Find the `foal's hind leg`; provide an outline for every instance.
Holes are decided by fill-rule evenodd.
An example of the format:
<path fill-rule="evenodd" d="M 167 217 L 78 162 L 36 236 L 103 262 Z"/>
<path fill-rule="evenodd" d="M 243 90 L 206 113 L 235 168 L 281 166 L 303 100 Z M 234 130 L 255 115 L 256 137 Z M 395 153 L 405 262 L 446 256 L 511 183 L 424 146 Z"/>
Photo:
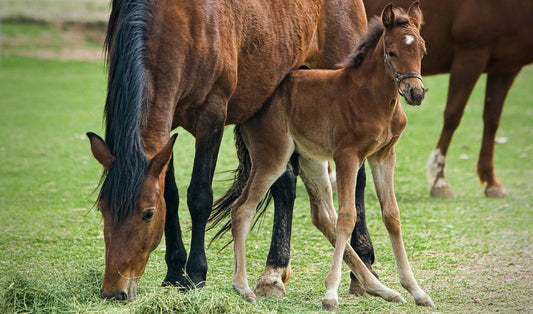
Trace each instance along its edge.
<path fill-rule="evenodd" d="M 310 200 L 312 222 L 326 237 L 334 247 L 337 243 L 336 227 L 337 221 L 337 216 L 333 204 L 330 182 L 328 176 L 326 163 L 308 159 L 303 157 L 300 160 L 302 180 L 306 187 Z M 388 301 L 395 301 L 400 302 L 404 301 L 399 293 L 384 286 L 371 273 L 352 248 L 346 241 L 348 237 L 349 231 L 342 244 L 341 252 L 345 261 L 351 269 L 361 281 L 368 293 L 381 297 Z M 335 310 L 338 305 L 338 298 L 337 294 L 338 282 L 330 282 L 336 278 L 333 279 L 329 273 L 325 283 L 328 290 L 323 300 L 323 307 L 328 310 Z M 340 272 L 335 280 L 340 281 Z"/>
<path fill-rule="evenodd" d="M 251 122 L 242 125 L 243 137 L 250 154 L 252 165 L 250 176 L 242 194 L 237 200 L 231 212 L 232 224 L 232 232 L 234 243 L 234 256 L 235 266 L 232 286 L 248 301 L 252 303 L 256 303 L 256 297 L 248 285 L 245 261 L 245 241 L 250 229 L 251 221 L 255 215 L 257 206 L 268 190 L 284 171 L 294 148 L 293 144 L 289 137 L 278 128 L 264 121 L 269 119 L 256 119 L 252 118 Z M 274 127 L 269 133 L 264 130 L 269 130 L 269 126 Z"/>
<path fill-rule="evenodd" d="M 411 270 L 404 247 L 401 231 L 400 214 L 394 191 L 393 177 L 395 161 L 395 155 L 393 149 L 385 154 L 379 159 L 373 156 L 368 158 L 371 167 L 377 194 L 382 210 L 382 218 L 388 232 L 392 246 L 398 270 L 401 285 L 412 294 L 415 299 L 417 305 L 434 307 L 433 303 L 430 298 L 418 285 Z"/>
<path fill-rule="evenodd" d="M 484 124 L 482 146 L 478 158 L 477 171 L 481 182 L 486 182 L 485 195 L 488 197 L 507 197 L 508 194 L 503 184 L 497 178 L 494 172 L 494 152 L 495 138 L 499 123 L 505 99 L 512 84 L 519 72 L 520 68 L 504 73 L 489 73 L 487 77 L 485 96 L 485 105 L 483 115 Z"/>
<path fill-rule="evenodd" d="M 296 176 L 291 168 L 288 168 L 283 175 L 279 177 L 270 189 L 274 199 L 275 209 L 272 235 L 271 244 L 264 272 L 260 276 L 257 280 L 256 289 L 257 295 L 264 296 L 281 296 L 285 294 L 285 284 L 289 279 L 291 271 L 290 266 L 290 246 L 293 210 L 296 193 Z"/>

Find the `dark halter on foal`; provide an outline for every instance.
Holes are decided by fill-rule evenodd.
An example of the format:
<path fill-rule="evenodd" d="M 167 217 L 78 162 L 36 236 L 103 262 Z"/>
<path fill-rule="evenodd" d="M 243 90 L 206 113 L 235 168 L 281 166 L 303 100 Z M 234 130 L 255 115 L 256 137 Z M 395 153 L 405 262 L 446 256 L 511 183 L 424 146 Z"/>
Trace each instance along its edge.
<path fill-rule="evenodd" d="M 392 73 L 395 79 L 395 82 L 398 89 L 399 93 L 402 97 L 404 96 L 399 87 L 401 81 L 402 81 L 408 78 L 417 78 L 422 81 L 423 81 L 423 79 L 421 75 L 413 72 L 401 74 L 396 70 L 388 58 L 387 54 L 385 51 L 384 56 L 385 62 L 388 67 Z M 426 92 L 429 90 L 426 88 L 424 88 L 424 92 Z"/>

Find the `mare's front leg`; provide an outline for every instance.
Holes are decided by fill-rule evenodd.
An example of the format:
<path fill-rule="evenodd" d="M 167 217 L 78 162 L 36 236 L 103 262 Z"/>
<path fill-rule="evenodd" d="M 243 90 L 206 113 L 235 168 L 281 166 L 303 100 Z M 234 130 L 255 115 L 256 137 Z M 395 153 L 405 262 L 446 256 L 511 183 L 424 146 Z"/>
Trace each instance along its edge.
<path fill-rule="evenodd" d="M 487 77 L 485 96 L 485 102 L 483 116 L 484 124 L 482 146 L 478 158 L 477 171 L 481 182 L 486 182 L 485 195 L 488 197 L 507 197 L 508 194 L 503 184 L 497 178 L 494 172 L 494 152 L 495 138 L 503 108 L 505 99 L 514 80 L 520 71 L 520 68 L 504 73 L 489 73 Z"/>
<path fill-rule="evenodd" d="M 453 193 L 450 188 L 444 173 L 445 169 L 447 152 L 453 135 L 459 124 L 463 114 L 467 101 L 478 78 L 485 68 L 490 56 L 489 52 L 484 49 L 474 49 L 461 51 L 457 48 L 458 51 L 454 57 L 450 73 L 450 77 L 447 101 L 444 113 L 444 122 L 440 137 L 436 147 L 430 156 L 427 165 L 427 177 L 430 184 L 432 184 L 430 191 L 430 195 L 436 197 L 454 197 Z"/>
<path fill-rule="evenodd" d="M 270 188 L 274 201 L 275 209 L 271 244 L 264 272 L 257 278 L 256 290 L 256 294 L 262 296 L 281 296 L 285 294 L 285 285 L 288 281 L 291 273 L 290 264 L 290 246 L 293 210 L 296 193 L 296 176 L 290 166 Z"/>
<path fill-rule="evenodd" d="M 401 285 L 412 294 L 415 299 L 417 305 L 434 307 L 433 303 L 430 298 L 418 285 L 411 270 L 404 247 L 401 230 L 400 214 L 394 191 L 394 175 L 395 157 L 394 148 L 392 147 L 378 156 L 372 156 L 368 158 L 371 167 L 377 194 L 382 210 L 382 218 L 388 232 L 392 246 L 398 270 Z"/>
<path fill-rule="evenodd" d="M 366 178 L 365 165 L 364 162 L 358 171 L 356 185 L 356 207 L 357 217 L 355 227 L 352 233 L 350 243 L 352 247 L 369 270 L 378 278 L 377 274 L 372 269 L 372 264 L 374 263 L 375 259 L 374 251 L 370 236 L 367 228 L 366 221 L 364 197 L 364 193 L 366 185 Z M 357 278 L 353 272 L 350 272 L 350 278 L 351 278 L 349 291 L 351 294 L 362 295 L 365 293 L 365 289 L 361 282 Z"/>
<path fill-rule="evenodd" d="M 182 235 L 180 226 L 178 213 L 179 201 L 179 196 L 174 174 L 173 157 L 172 158 L 167 169 L 165 180 L 165 186 L 164 195 L 166 206 L 165 235 L 166 250 L 165 255 L 165 260 L 167 264 L 167 274 L 163 281 L 163 285 L 174 285 L 182 287 L 187 287 L 189 283 L 184 274 L 184 269 L 187 258 L 187 253 L 182 240 Z"/>
<path fill-rule="evenodd" d="M 203 105 L 205 108 L 204 113 L 197 117 L 197 125 L 194 133 L 196 140 L 194 161 L 191 180 L 187 193 L 187 201 L 192 223 L 191 247 L 189 256 L 186 266 L 186 272 L 191 282 L 189 285 L 193 287 L 202 287 L 205 283 L 207 271 L 207 263 L 205 251 L 205 234 L 206 224 L 212 210 L 213 200 L 212 182 L 217 159 L 225 123 L 225 114 L 222 106 L 226 104 L 224 97 L 216 97 L 212 95 Z"/>

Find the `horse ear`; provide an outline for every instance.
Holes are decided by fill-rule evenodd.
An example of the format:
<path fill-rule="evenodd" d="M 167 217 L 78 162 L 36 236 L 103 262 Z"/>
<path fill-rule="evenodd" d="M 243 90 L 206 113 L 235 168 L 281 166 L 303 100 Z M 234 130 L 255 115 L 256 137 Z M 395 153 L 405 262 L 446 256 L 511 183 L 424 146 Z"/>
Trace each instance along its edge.
<path fill-rule="evenodd" d="M 153 176 L 158 177 L 166 164 L 167 165 L 172 156 L 172 149 L 178 135 L 176 132 L 170 139 L 160 152 L 155 155 L 152 159 L 150 163 L 148 173 Z"/>
<path fill-rule="evenodd" d="M 393 5 L 394 4 L 390 3 L 383 9 L 381 16 L 382 18 L 382 22 L 385 27 L 385 28 L 389 28 L 393 26 L 395 17 L 393 10 Z"/>
<path fill-rule="evenodd" d="M 419 30 L 421 26 L 424 22 L 423 19 L 423 15 L 421 10 L 420 7 L 420 1 L 416 1 L 411 4 L 411 5 L 408 10 L 408 14 L 411 20 Z"/>
<path fill-rule="evenodd" d="M 108 148 L 103 139 L 94 133 L 88 131 L 87 135 L 90 141 L 91 146 L 91 150 L 96 160 L 103 166 L 105 170 L 109 170 L 112 163 L 114 162 L 115 158 L 111 153 Z"/>

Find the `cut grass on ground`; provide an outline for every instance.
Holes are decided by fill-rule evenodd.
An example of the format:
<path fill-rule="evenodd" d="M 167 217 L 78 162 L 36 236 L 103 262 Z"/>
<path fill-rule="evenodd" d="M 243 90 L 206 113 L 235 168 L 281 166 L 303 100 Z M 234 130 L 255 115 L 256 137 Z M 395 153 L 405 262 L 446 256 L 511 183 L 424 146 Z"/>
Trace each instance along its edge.
<path fill-rule="evenodd" d="M 227 237 L 216 243 L 207 252 L 209 270 L 207 288 L 180 294 L 176 289 L 159 287 L 166 272 L 163 244 L 152 253 L 146 271 L 139 284 L 139 296 L 135 301 L 124 304 L 100 299 L 99 290 L 104 264 L 104 248 L 100 213 L 92 208 L 100 172 L 99 164 L 92 158 L 85 132 L 90 131 L 102 134 L 102 116 L 105 93 L 105 72 L 102 63 L 49 60 L 4 56 L 0 68 L 0 213 L 0 306 L 0 312 L 159 312 L 212 313 L 231 312 L 282 313 L 319 312 L 324 291 L 323 281 L 329 267 L 333 250 L 325 239 L 311 224 L 307 198 L 300 183 L 295 208 L 292 247 L 293 276 L 287 287 L 287 296 L 280 298 L 259 298 L 256 306 L 249 305 L 231 289 L 233 258 L 231 247 L 219 253 Z M 348 295 L 348 267 L 343 268 L 339 312 L 429 313 L 435 311 L 446 313 L 531 312 L 532 253 L 533 155 L 533 95 L 530 91 L 533 69 L 528 67 L 518 78 L 509 96 L 499 133 L 509 141 L 496 147 L 496 171 L 511 193 L 509 199 L 486 199 L 475 175 L 475 163 L 481 135 L 482 86 L 478 84 L 450 148 L 447 173 L 457 198 L 449 200 L 428 198 L 428 185 L 425 180 L 425 163 L 436 142 L 441 123 L 447 76 L 428 77 L 424 81 L 431 91 L 420 108 L 406 108 L 409 124 L 397 147 L 396 190 L 402 216 L 404 239 L 412 267 L 421 287 L 431 295 L 437 307 L 433 310 L 418 307 L 399 284 L 389 241 L 382 223 L 372 183 L 368 181 L 366 194 L 368 224 L 375 247 L 377 261 L 375 268 L 383 283 L 401 292 L 408 304 L 394 304 L 369 296 L 357 297 Z M 182 195 L 180 213 L 183 230 L 188 230 L 190 219 L 186 206 L 186 188 L 190 179 L 194 142 L 192 137 L 181 129 L 175 149 L 178 186 Z M 250 284 L 254 284 L 264 265 L 270 242 L 272 215 L 271 209 L 263 224 L 251 233 L 247 242 L 247 262 Z M 227 170 L 234 170 L 236 163 L 230 128 L 224 137 L 214 184 L 215 196 L 220 196 L 229 185 Z M 185 244 L 189 246 L 190 233 L 185 232 Z"/>

